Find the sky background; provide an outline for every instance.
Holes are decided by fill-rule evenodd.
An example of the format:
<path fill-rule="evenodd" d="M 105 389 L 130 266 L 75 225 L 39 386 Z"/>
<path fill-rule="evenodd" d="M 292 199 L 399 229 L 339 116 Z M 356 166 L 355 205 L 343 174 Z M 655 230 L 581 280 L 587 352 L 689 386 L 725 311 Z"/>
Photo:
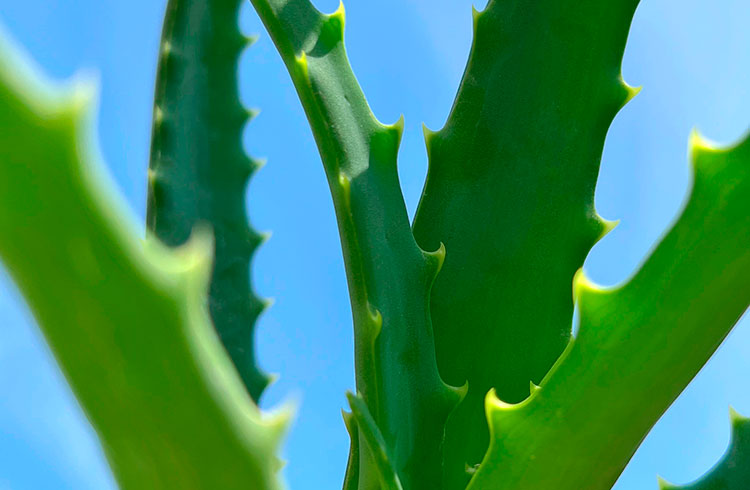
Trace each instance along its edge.
<path fill-rule="evenodd" d="M 261 33 L 260 40 L 244 54 L 239 75 L 245 104 L 263 111 L 246 129 L 245 144 L 252 156 L 268 158 L 268 165 L 252 179 L 248 193 L 249 214 L 256 229 L 273 231 L 273 238 L 258 251 L 252 273 L 259 293 L 277 302 L 261 319 L 257 334 L 261 365 L 282 377 L 264 396 L 263 405 L 269 408 L 291 398 L 301 405 L 283 453 L 289 463 L 283 473 L 291 489 L 340 489 L 349 443 L 340 415 L 346 389 L 353 389 L 352 329 L 343 265 L 332 205 L 315 145 L 288 75 L 249 3 L 243 7 L 241 26 L 246 33 Z M 643 0 L 634 20 L 623 66 L 624 79 L 644 91 L 617 116 L 607 138 L 596 196 L 597 209 L 606 219 L 621 219 L 620 225 L 594 248 L 586 262 L 587 273 L 600 284 L 612 285 L 627 279 L 679 211 L 688 188 L 687 139 L 693 126 L 714 141 L 729 143 L 739 138 L 750 126 L 750 2 L 742 0 Z M 98 74 L 102 86 L 98 130 L 104 160 L 137 219 L 143 222 L 152 97 L 164 0 L 0 0 L 0 23 L 24 46 L 48 76 L 63 81 L 81 70 Z M 409 212 L 414 213 L 427 168 L 420 124 L 437 130 L 444 123 L 461 76 L 471 41 L 471 0 L 348 0 L 346 45 L 354 70 L 378 119 L 389 124 L 404 113 L 407 125 L 400 153 L 400 175 Z M 65 383 L 18 292 L 0 268 L 0 489 L 108 489 L 116 488 L 94 434 Z M 740 322 L 713 358 L 656 425 L 615 486 L 616 490 L 657 489 L 656 474 L 678 484 L 701 476 L 723 454 L 729 439 L 728 406 L 750 416 L 750 321 Z M 335 10 L 338 0 L 317 0 L 316 5 L 324 11 Z"/>

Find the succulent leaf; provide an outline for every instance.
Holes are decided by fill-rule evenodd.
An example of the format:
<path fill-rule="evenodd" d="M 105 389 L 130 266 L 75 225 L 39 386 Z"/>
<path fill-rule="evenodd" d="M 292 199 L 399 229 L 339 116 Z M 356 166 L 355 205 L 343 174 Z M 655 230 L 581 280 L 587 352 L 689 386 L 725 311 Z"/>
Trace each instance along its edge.
<path fill-rule="evenodd" d="M 729 447 L 720 460 L 708 473 L 697 481 L 683 486 L 672 485 L 660 479 L 660 490 L 745 490 L 750 483 L 750 418 L 744 418 L 731 409 L 731 421 L 732 429 Z"/>
<path fill-rule="evenodd" d="M 195 226 L 200 223 L 211 225 L 215 238 L 213 269 L 209 293 L 210 314 L 221 339 L 253 399 L 257 401 L 271 378 L 259 369 L 254 350 L 254 324 L 267 304 L 255 295 L 251 286 L 249 268 L 253 253 L 263 240 L 263 235 L 250 228 L 246 214 L 245 193 L 248 178 L 262 163 L 247 157 L 242 145 L 242 130 L 253 114 L 240 104 L 237 83 L 237 64 L 242 50 L 252 41 L 241 34 L 238 27 L 238 17 L 241 0 L 169 0 L 163 30 L 156 89 L 148 194 L 147 226 L 156 236 L 169 246 L 181 245 L 187 240 Z"/>
<path fill-rule="evenodd" d="M 607 225 L 594 210 L 594 190 L 607 129 L 617 112 L 635 93 L 621 79 L 620 68 L 627 35 L 638 0 L 514 1 L 491 0 L 483 12 L 474 11 L 474 38 L 469 61 L 448 121 L 439 132 L 424 131 L 430 168 L 413 229 L 421 247 L 433 250 L 442 241 L 448 250 L 445 265 L 432 290 L 431 304 L 439 371 L 447 383 L 458 385 L 468 381 L 468 394 L 447 422 L 444 462 L 448 489 L 464 488 L 470 476 L 466 471 L 481 461 L 490 439 L 483 408 L 485 394 L 493 387 L 504 400 L 517 403 L 527 396 L 530 381 L 538 383 L 561 354 L 570 338 L 573 309 L 569 284 L 595 242 L 607 231 Z"/>
<path fill-rule="evenodd" d="M 368 454 L 378 471 L 381 481 L 381 488 L 384 490 L 402 490 L 401 484 L 395 470 L 392 466 L 388 452 L 387 444 L 382 435 L 366 404 L 360 396 L 354 395 L 348 392 L 347 396 L 352 412 L 351 411 L 352 421 L 356 424 L 358 432 L 362 433 L 364 441 L 367 443 Z"/>
<path fill-rule="evenodd" d="M 0 257 L 26 299 L 56 359 L 98 435 L 116 478 L 123 489 L 279 489 L 276 473 L 280 464 L 275 454 L 284 431 L 286 415 L 263 417 L 248 395 L 211 326 L 205 300 L 211 257 L 211 235 L 202 232 L 175 253 L 152 241 L 145 249 L 132 220 L 99 165 L 89 137 L 89 113 L 92 90 L 84 85 L 63 93 L 51 90 L 26 63 L 0 32 Z"/>
<path fill-rule="evenodd" d="M 441 254 L 427 254 L 417 246 L 412 234 L 398 179 L 396 161 L 403 125 L 402 120 L 392 125 L 381 124 L 373 115 L 351 70 L 344 47 L 344 11 L 342 5 L 334 14 L 322 15 L 306 0 L 251 0 L 289 70 L 314 134 L 328 178 L 341 234 L 355 326 L 355 360 L 357 388 L 385 442 L 392 466 L 405 489 L 441 489 L 441 449 L 445 420 L 460 398 L 460 393 L 444 384 L 437 371 L 429 310 L 429 292 L 441 262 Z M 382 488 L 380 472 L 366 450 L 370 445 L 361 425 L 353 449 L 360 453 L 357 461 L 350 458 L 347 483 L 361 490 Z"/>
<path fill-rule="evenodd" d="M 580 313 L 579 333 L 531 396 L 517 405 L 500 402 L 493 392 L 487 397 L 486 408 L 491 434 L 490 447 L 468 489 L 528 490 L 544 488 L 605 490 L 611 487 L 651 427 L 714 352 L 750 303 L 750 248 L 750 138 L 730 149 L 716 149 L 696 135 L 692 137 L 693 182 L 690 197 L 681 215 L 632 279 L 620 287 L 605 290 L 589 282 L 580 271 L 574 281 L 574 294 Z"/>

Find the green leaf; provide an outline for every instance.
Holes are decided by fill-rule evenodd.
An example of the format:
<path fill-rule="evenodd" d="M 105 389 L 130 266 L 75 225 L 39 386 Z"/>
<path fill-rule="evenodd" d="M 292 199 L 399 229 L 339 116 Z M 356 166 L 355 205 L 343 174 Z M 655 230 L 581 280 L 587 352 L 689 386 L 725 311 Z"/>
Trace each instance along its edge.
<path fill-rule="evenodd" d="M 594 210 L 594 190 L 607 129 L 616 113 L 635 93 L 621 80 L 620 67 L 629 27 L 638 0 L 522 1 L 491 0 L 484 12 L 474 12 L 474 39 L 469 61 L 448 121 L 439 132 L 425 131 L 430 170 L 414 224 L 415 237 L 422 248 L 433 249 L 444 241 L 447 251 L 446 262 L 433 288 L 431 300 L 439 372 L 448 384 L 460 385 L 468 381 L 468 395 L 451 416 L 446 430 L 445 457 L 447 489 L 463 488 L 470 477 L 466 470 L 478 464 L 487 449 L 489 438 L 482 400 L 491 388 L 510 403 L 523 400 L 528 394 L 529 380 L 538 383 L 561 354 L 570 338 L 573 309 L 569 284 L 594 243 L 611 227 Z"/>
<path fill-rule="evenodd" d="M 750 212 L 750 137 L 733 149 L 717 150 L 695 136 L 691 141 L 694 179 L 691 193 L 682 215 L 631 280 L 621 287 L 606 290 L 590 283 L 581 272 L 576 276 L 574 293 L 580 312 L 580 326 L 577 336 L 531 396 L 517 405 L 504 403 L 491 393 L 486 406 L 491 435 L 490 449 L 468 488 L 475 490 L 483 488 L 525 490 L 552 488 L 559 490 L 603 490 L 611 487 L 649 430 L 717 348 L 750 303 Z"/>
<path fill-rule="evenodd" d="M 356 425 L 358 432 L 362 434 L 363 438 L 367 445 L 369 454 L 372 459 L 373 463 L 378 470 L 382 490 L 402 490 L 401 484 L 395 470 L 392 466 L 388 452 L 387 444 L 375 421 L 370 413 L 368 408 L 362 397 L 347 392 L 347 397 L 352 411 L 351 416 L 352 422 Z"/>
<path fill-rule="evenodd" d="M 285 413 L 265 419 L 250 399 L 211 326 L 205 299 L 211 252 L 209 235 L 201 233 L 180 251 L 172 252 L 153 242 L 145 250 L 132 219 L 101 169 L 90 136 L 89 109 L 92 89 L 80 85 L 64 92 L 54 92 L 30 69 L 0 32 L 0 257 L 31 308 L 58 363 L 98 435 L 121 489 L 277 489 L 279 461 L 274 457 L 285 426 Z"/>
<path fill-rule="evenodd" d="M 403 124 L 382 125 L 373 115 L 351 70 L 344 46 L 344 7 L 329 15 L 320 14 L 307 0 L 251 0 L 289 70 L 313 131 L 329 182 L 341 235 L 354 319 L 355 339 L 355 361 L 357 389 L 384 439 L 393 466 L 404 489 L 441 489 L 441 449 L 445 420 L 461 396 L 458 390 L 447 387 L 438 375 L 429 309 L 430 289 L 442 263 L 443 249 L 435 245 L 435 253 L 427 253 L 418 247 L 412 234 L 398 179 L 396 162 Z M 352 449 L 360 454 L 358 460 L 350 458 L 347 483 L 362 490 L 381 488 L 379 470 L 374 464 L 361 426 Z"/>
<path fill-rule="evenodd" d="M 746 490 L 750 481 L 750 419 L 739 415 L 734 410 L 730 410 L 732 430 L 729 448 L 717 464 L 704 476 L 696 482 L 682 486 L 672 485 L 660 479 L 660 490 Z"/>
<path fill-rule="evenodd" d="M 241 0 L 170 0 L 166 11 L 159 59 L 149 179 L 147 225 L 167 245 L 176 246 L 186 242 L 195 226 L 200 223 L 209 224 L 215 236 L 215 254 L 209 296 L 210 313 L 220 337 L 254 400 L 258 399 L 271 379 L 258 368 L 254 349 L 253 332 L 257 318 L 268 304 L 257 297 L 251 287 L 249 269 L 252 255 L 264 237 L 249 227 L 245 207 L 245 192 L 248 178 L 260 166 L 260 162 L 250 159 L 242 148 L 242 131 L 252 113 L 243 108 L 239 100 L 237 81 L 237 67 L 240 54 L 251 41 L 240 33 L 237 22 Z"/>

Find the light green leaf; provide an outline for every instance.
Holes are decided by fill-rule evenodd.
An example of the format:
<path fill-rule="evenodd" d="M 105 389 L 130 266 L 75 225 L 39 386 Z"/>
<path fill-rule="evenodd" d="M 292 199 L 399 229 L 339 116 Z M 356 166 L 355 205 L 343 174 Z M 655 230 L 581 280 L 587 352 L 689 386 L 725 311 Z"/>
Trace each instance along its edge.
<path fill-rule="evenodd" d="M 607 290 L 594 285 L 579 272 L 575 280 L 575 297 L 580 310 L 580 331 L 533 395 L 517 405 L 506 404 L 490 393 L 486 406 L 491 432 L 490 448 L 469 488 L 475 490 L 488 488 L 522 490 L 553 488 L 560 490 L 609 490 L 651 427 L 714 352 L 750 303 L 750 138 L 730 149 L 717 149 L 694 135 L 691 142 L 694 180 L 690 197 L 681 216 L 634 277 L 621 287 Z"/>
<path fill-rule="evenodd" d="M 264 418 L 252 402 L 210 324 L 206 306 L 206 289 L 210 267 L 211 245 L 209 236 L 202 232 L 179 252 L 170 252 L 154 242 L 144 249 L 133 221 L 101 169 L 90 133 L 91 87 L 78 85 L 67 91 L 53 90 L 31 69 L 0 32 L 0 257 L 27 301 L 57 361 L 101 441 L 116 478 L 122 489 L 248 489 L 269 490 L 279 488 L 277 451 L 287 414 Z"/>

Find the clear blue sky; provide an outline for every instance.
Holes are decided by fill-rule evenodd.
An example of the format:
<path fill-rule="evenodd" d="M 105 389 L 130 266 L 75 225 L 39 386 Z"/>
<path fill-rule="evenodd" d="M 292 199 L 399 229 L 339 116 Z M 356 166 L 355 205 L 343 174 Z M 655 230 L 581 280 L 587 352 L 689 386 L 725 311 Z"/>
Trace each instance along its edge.
<path fill-rule="evenodd" d="M 261 34 L 260 41 L 245 53 L 240 72 L 243 100 L 263 112 L 246 130 L 246 144 L 252 156 L 268 158 L 268 164 L 250 184 L 248 206 L 255 227 L 275 233 L 257 256 L 253 273 L 259 291 L 277 303 L 261 320 L 258 333 L 261 364 L 282 376 L 266 395 L 263 405 L 270 407 L 292 397 L 302 404 L 285 448 L 286 478 L 291 489 L 339 489 L 349 442 L 340 416 L 345 390 L 353 388 L 351 319 L 333 210 L 315 145 L 284 67 L 248 3 L 241 18 L 244 31 Z M 594 248 L 586 264 L 589 275 L 602 284 L 615 284 L 630 275 L 679 210 L 688 185 L 687 138 L 693 126 L 720 143 L 734 141 L 750 126 L 750 3 L 744 0 L 643 0 L 634 22 L 624 62 L 624 78 L 644 91 L 617 116 L 608 136 L 596 198 L 599 213 L 622 224 Z M 52 78 L 66 79 L 81 69 L 100 74 L 101 106 L 98 128 L 102 151 L 116 182 L 139 219 L 145 215 L 145 179 L 156 55 L 165 0 L 0 0 L 0 20 Z M 349 0 L 347 7 L 347 43 L 352 65 L 378 118 L 391 123 L 404 113 L 407 127 L 399 159 L 402 182 L 410 213 L 415 209 L 427 166 L 420 126 L 423 121 L 434 130 L 443 125 L 462 72 L 471 37 L 471 0 Z M 107 489 L 115 487 L 94 435 L 65 384 L 16 289 L 0 269 L 0 489 Z M 728 405 L 750 416 L 750 322 L 741 322 L 719 351 L 648 436 L 615 488 L 619 490 L 655 489 L 657 473 L 673 482 L 685 482 L 702 474 L 724 452 L 729 436 Z M 332 11 L 339 0 L 317 1 L 321 10 Z"/>

